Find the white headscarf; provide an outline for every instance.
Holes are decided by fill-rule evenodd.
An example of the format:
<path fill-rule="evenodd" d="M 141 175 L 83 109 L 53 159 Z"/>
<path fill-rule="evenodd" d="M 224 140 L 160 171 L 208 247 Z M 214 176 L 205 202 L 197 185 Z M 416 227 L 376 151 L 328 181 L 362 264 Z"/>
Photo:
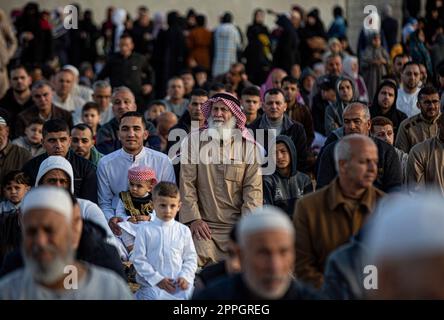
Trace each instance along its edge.
<path fill-rule="evenodd" d="M 37 188 L 34 188 L 26 194 L 22 202 L 21 207 L 21 211 L 23 215 L 28 214 L 30 210 L 35 209 L 49 209 L 54 211 L 66 217 L 67 221 L 71 221 L 73 213 L 73 203 L 71 198 L 67 191 L 61 188 L 50 186 L 41 186 Z"/>
<path fill-rule="evenodd" d="M 121 8 L 117 8 L 119 9 L 114 10 L 112 17 L 112 21 L 116 28 L 115 30 L 114 41 L 114 50 L 115 52 L 119 52 L 120 50 L 119 46 L 120 36 L 124 33 L 125 29 L 125 25 L 124 24 L 126 20 L 127 14 L 126 10 Z"/>

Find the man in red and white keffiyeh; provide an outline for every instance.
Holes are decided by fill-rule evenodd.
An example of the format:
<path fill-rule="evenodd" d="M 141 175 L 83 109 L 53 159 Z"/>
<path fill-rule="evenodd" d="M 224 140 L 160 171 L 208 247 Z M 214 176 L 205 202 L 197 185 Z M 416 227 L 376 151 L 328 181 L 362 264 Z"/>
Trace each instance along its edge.
<path fill-rule="evenodd" d="M 180 187 L 182 202 L 179 218 L 182 223 L 189 224 L 198 256 L 198 263 L 200 267 L 226 259 L 227 253 L 227 247 L 229 240 L 229 234 L 232 228 L 242 215 L 263 204 L 261 166 L 254 152 L 258 147 L 252 136 L 245 127 L 246 117 L 243 113 L 238 99 L 230 94 L 220 92 L 203 104 L 202 110 L 205 120 L 204 124 L 199 131 L 191 132 L 188 138 L 192 140 L 191 144 L 184 144 L 182 156 L 195 159 L 190 163 L 183 161 L 180 166 Z M 199 146 L 198 151 L 189 146 L 193 143 Z M 236 158 L 235 153 L 242 155 L 241 159 Z M 219 144 L 217 138 L 221 143 L 223 138 L 223 143 Z"/>
<path fill-rule="evenodd" d="M 201 131 L 208 129 L 215 129 L 222 135 L 223 130 L 229 131 L 236 128 L 241 131 L 243 137 L 248 140 L 254 143 L 254 139 L 246 128 L 246 117 L 241 108 L 241 103 L 234 95 L 227 93 L 218 93 L 208 100 L 202 105 L 202 112 L 205 119 L 203 127 L 201 127 Z"/>

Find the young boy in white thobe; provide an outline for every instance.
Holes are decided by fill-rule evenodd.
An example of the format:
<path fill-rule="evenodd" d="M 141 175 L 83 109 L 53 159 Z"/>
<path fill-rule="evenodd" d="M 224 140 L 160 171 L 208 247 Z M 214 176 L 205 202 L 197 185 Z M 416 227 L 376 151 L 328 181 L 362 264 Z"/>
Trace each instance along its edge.
<path fill-rule="evenodd" d="M 181 206 L 179 190 L 174 183 L 160 182 L 155 187 L 153 191 L 153 199 L 156 218 L 150 223 L 139 229 L 136 237 L 133 254 L 131 258 L 136 271 L 136 280 L 141 286 L 135 295 L 138 300 L 164 300 L 191 299 L 195 274 L 197 267 L 197 256 L 190 229 L 174 219 Z"/>

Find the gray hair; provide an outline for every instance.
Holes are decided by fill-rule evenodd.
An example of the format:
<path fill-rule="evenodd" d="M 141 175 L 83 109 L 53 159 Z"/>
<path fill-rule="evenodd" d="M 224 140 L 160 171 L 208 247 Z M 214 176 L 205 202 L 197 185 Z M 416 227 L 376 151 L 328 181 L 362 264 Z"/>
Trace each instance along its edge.
<path fill-rule="evenodd" d="M 95 82 L 94 81 L 93 87 L 93 91 L 95 91 L 97 89 L 104 89 L 110 87 L 111 87 L 111 86 L 108 81 L 103 80 L 99 80 Z"/>
<path fill-rule="evenodd" d="M 131 95 L 134 102 L 135 102 L 135 97 L 132 91 L 128 87 L 124 86 L 119 86 L 121 87 L 117 87 L 113 90 L 112 97 L 113 99 L 118 93 L 123 92 L 129 92 Z"/>
<path fill-rule="evenodd" d="M 50 82 L 46 80 L 39 80 L 34 83 L 33 84 L 31 90 L 33 91 L 41 88 L 46 86 L 50 88 L 52 90 L 53 88 Z"/>
<path fill-rule="evenodd" d="M 334 150 L 335 170 L 336 168 L 337 173 L 339 173 L 339 162 L 340 160 L 344 160 L 349 161 L 352 157 L 352 148 L 351 144 L 353 140 L 354 141 L 359 140 L 368 142 L 374 145 L 376 145 L 375 144 L 372 139 L 367 136 L 359 134 L 351 134 L 344 137 L 335 145 Z"/>
<path fill-rule="evenodd" d="M 364 116 L 366 121 L 370 120 L 371 118 L 370 112 L 368 106 L 360 102 L 353 102 L 346 107 L 343 112 L 343 116 L 346 112 L 348 112 L 352 109 L 358 106 L 361 107 L 364 112 Z"/>

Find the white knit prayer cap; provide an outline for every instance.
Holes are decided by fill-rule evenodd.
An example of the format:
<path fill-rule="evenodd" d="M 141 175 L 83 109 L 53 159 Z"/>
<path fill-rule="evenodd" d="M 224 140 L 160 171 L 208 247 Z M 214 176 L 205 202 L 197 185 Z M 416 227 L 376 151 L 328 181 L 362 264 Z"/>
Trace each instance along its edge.
<path fill-rule="evenodd" d="M 264 205 L 263 207 L 259 207 L 253 210 L 248 214 L 243 216 L 239 222 L 237 230 L 237 236 L 240 245 L 245 246 L 245 240 L 248 235 L 258 233 L 262 231 L 281 230 L 288 233 L 293 237 L 295 231 L 292 223 L 289 217 L 280 209 L 276 207 L 268 205 Z"/>
<path fill-rule="evenodd" d="M 444 254 L 444 199 L 441 193 L 434 191 L 427 191 L 411 196 L 400 194 L 384 199 L 382 204 L 378 206 L 373 220 L 369 221 L 368 233 L 365 237 L 365 241 L 368 248 L 369 257 L 369 262 L 374 263 L 382 259 L 388 259 L 411 258 L 431 254 Z"/>
<path fill-rule="evenodd" d="M 67 191 L 62 188 L 59 188 L 51 186 L 39 186 L 41 187 L 34 188 L 26 194 L 22 202 L 21 207 L 21 211 L 24 216 L 32 209 L 50 209 L 66 217 L 67 221 L 71 221 L 73 213 L 73 203 L 71 197 Z"/>

